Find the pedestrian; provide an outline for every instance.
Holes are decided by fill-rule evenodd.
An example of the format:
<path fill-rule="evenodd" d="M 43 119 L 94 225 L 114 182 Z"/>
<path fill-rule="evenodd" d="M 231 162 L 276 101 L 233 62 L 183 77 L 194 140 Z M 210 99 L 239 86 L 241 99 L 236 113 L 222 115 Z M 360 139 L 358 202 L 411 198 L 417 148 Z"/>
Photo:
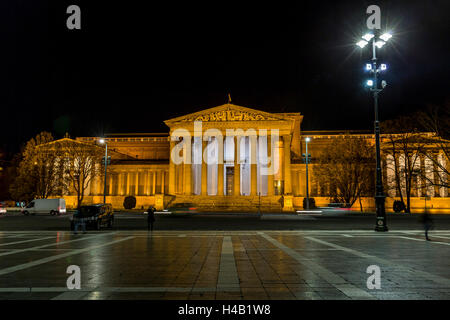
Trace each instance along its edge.
<path fill-rule="evenodd" d="M 426 211 L 425 211 L 421 217 L 421 221 L 424 227 L 425 233 L 425 237 L 427 241 L 431 241 L 428 236 L 429 229 L 430 230 L 431 230 L 433 226 L 433 222 L 430 214 Z"/>
<path fill-rule="evenodd" d="M 86 218 L 80 217 L 78 217 L 79 211 L 78 209 L 73 216 L 74 222 L 74 232 L 75 236 L 78 232 L 78 229 L 81 224 L 83 234 L 87 233 L 86 232 Z"/>
<path fill-rule="evenodd" d="M 78 230 L 78 228 L 81 224 L 83 234 L 87 233 L 86 232 L 86 224 L 84 220 L 86 219 L 84 218 L 82 218 L 78 220 L 75 224 L 74 230 L 74 234 L 77 234 Z"/>
<path fill-rule="evenodd" d="M 150 206 L 147 211 L 148 215 L 147 220 L 148 227 L 148 231 L 153 231 L 153 227 L 155 219 L 154 212 L 157 210 L 152 206 Z"/>

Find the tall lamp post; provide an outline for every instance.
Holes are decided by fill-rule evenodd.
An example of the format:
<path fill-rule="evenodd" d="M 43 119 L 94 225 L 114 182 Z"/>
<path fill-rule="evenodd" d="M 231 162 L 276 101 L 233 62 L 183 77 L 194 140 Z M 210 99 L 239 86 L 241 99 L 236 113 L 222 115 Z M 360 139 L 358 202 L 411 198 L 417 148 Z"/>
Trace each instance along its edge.
<path fill-rule="evenodd" d="M 106 202 L 106 189 L 107 185 L 106 184 L 107 178 L 107 174 L 108 156 L 108 148 L 106 139 L 103 138 L 98 141 L 102 144 L 105 144 L 105 152 L 104 163 L 105 167 L 104 180 L 104 185 L 103 200 L 104 205 Z"/>
<path fill-rule="evenodd" d="M 306 210 L 309 210 L 309 185 L 308 166 L 309 161 L 308 146 L 309 141 L 310 143 L 310 138 L 306 136 L 305 141 L 305 146 L 306 144 L 305 151 L 305 155 L 306 173 Z"/>
<path fill-rule="evenodd" d="M 378 85 L 378 73 L 386 70 L 387 68 L 385 64 L 380 64 L 380 67 L 377 67 L 376 49 L 381 47 L 393 36 L 389 33 L 385 33 L 380 36 L 376 36 L 372 33 L 368 33 L 361 37 L 365 40 L 361 40 L 356 44 L 361 48 L 365 47 L 368 43 L 372 43 L 372 62 L 367 64 L 365 69 L 373 75 L 372 79 L 367 80 L 366 84 L 370 89 L 373 94 L 375 119 L 374 126 L 376 149 L 376 189 L 375 194 L 376 216 L 376 222 L 375 231 L 388 231 L 385 209 L 385 196 L 383 191 L 381 163 L 380 146 L 380 131 L 378 115 L 378 94 L 386 87 L 386 81 L 382 80 L 381 83 L 381 89 Z"/>

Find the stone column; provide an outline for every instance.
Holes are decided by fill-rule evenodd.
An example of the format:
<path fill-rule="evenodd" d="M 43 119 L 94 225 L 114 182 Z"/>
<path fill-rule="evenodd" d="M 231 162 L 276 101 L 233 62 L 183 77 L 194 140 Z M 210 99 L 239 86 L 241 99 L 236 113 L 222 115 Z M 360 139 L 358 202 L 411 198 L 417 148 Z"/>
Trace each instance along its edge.
<path fill-rule="evenodd" d="M 123 195 L 123 176 L 122 172 L 119 172 L 118 175 L 118 195 Z"/>
<path fill-rule="evenodd" d="M 169 165 L 169 194 L 174 195 L 175 193 L 175 165 L 172 160 L 172 151 L 175 146 L 176 141 L 174 141 L 170 140 L 170 144 Z M 154 181 L 155 183 L 155 178 Z M 155 186 L 154 189 L 155 191 Z"/>
<path fill-rule="evenodd" d="M 113 195 L 113 175 L 111 172 L 109 175 L 109 194 L 110 196 Z"/>
<path fill-rule="evenodd" d="M 305 184 L 303 183 L 301 183 L 305 181 L 305 179 L 303 179 L 303 174 L 302 170 L 299 170 L 298 173 L 297 180 L 298 178 L 297 184 L 298 182 L 298 195 L 304 197 L 302 196 L 306 196 L 305 189 Z"/>
<path fill-rule="evenodd" d="M 184 144 L 183 161 L 184 159 L 184 173 L 185 179 L 184 184 L 185 184 L 184 188 L 184 192 L 187 196 L 192 194 L 192 169 L 191 165 L 192 161 L 192 144 L 191 137 L 187 136 L 182 139 L 185 139 Z"/>
<path fill-rule="evenodd" d="M 130 193 L 130 172 L 127 172 L 127 176 L 126 189 L 126 195 L 128 196 Z"/>
<path fill-rule="evenodd" d="M 163 169 L 161 172 L 161 194 L 165 194 L 165 172 Z"/>
<path fill-rule="evenodd" d="M 395 171 L 395 161 L 394 157 L 390 154 L 386 154 L 386 178 L 385 182 L 387 186 L 387 190 L 384 192 L 387 192 L 387 195 L 391 197 L 395 197 L 396 193 L 395 188 L 396 187 L 395 174 L 394 169 Z"/>
<path fill-rule="evenodd" d="M 448 167 L 447 166 L 445 154 L 441 151 L 438 156 L 439 167 L 438 171 L 439 177 L 439 183 L 442 184 L 447 182 L 448 177 L 445 171 L 443 170 Z M 440 186 L 439 192 L 441 197 L 448 197 L 448 188 L 444 186 Z"/>
<path fill-rule="evenodd" d="M 430 183 L 430 181 L 434 181 L 434 174 L 433 165 L 433 161 L 427 157 L 425 157 L 425 174 L 427 179 L 426 183 L 427 189 L 427 196 L 434 197 L 435 195 L 435 188 Z"/>
<path fill-rule="evenodd" d="M 291 158 L 290 160 L 291 154 L 290 150 L 291 142 L 291 136 L 289 135 L 284 135 L 283 137 L 284 159 L 284 165 L 285 163 L 284 170 L 285 168 L 284 177 L 284 194 L 292 194 L 291 177 Z"/>
<path fill-rule="evenodd" d="M 152 194 L 155 195 L 156 193 L 156 173 L 157 173 L 154 169 L 152 172 L 153 183 L 152 190 Z M 169 177 L 170 179 L 170 176 Z"/>
<path fill-rule="evenodd" d="M 267 155 L 268 159 L 270 156 L 271 160 L 271 162 L 267 165 L 273 167 L 274 169 L 275 156 L 273 150 L 274 150 L 272 144 L 272 137 L 271 135 L 267 135 Z M 269 173 L 268 178 L 268 191 L 267 195 L 269 196 L 273 196 L 274 194 L 274 176 L 275 172 L 271 172 L 273 171 L 272 169 Z"/>
<path fill-rule="evenodd" d="M 250 137 L 249 135 L 250 149 L 250 156 L 251 176 L 251 182 L 250 184 L 251 188 L 250 195 L 255 196 L 257 195 L 257 183 L 258 179 L 257 176 L 257 160 L 256 153 L 257 135 L 251 135 Z"/>
<path fill-rule="evenodd" d="M 217 190 L 217 195 L 219 196 L 223 196 L 224 194 L 224 164 L 223 166 L 224 158 L 224 143 L 223 136 L 221 137 L 216 137 L 218 144 L 217 142 L 218 148 L 218 174 L 217 185 L 218 183 Z"/>
<path fill-rule="evenodd" d="M 233 195 L 235 196 L 239 196 L 240 194 L 240 140 L 241 136 L 235 136 L 234 141 L 234 191 Z"/>
<path fill-rule="evenodd" d="M 147 186 L 148 181 L 147 176 L 147 171 L 144 169 L 142 173 L 144 174 L 142 174 L 143 182 L 143 188 L 142 195 L 146 195 L 147 191 L 147 188 L 148 184 Z"/>
<path fill-rule="evenodd" d="M 147 196 L 151 194 L 150 189 L 150 172 L 148 169 L 146 172 L 146 187 L 145 192 Z"/>
<path fill-rule="evenodd" d="M 136 171 L 135 176 L 136 174 L 135 179 L 135 195 L 138 196 L 139 194 L 139 171 Z"/>
<path fill-rule="evenodd" d="M 207 195 L 207 186 L 208 188 L 207 179 L 207 164 L 205 161 L 204 157 L 204 153 L 207 147 L 208 143 L 208 141 L 204 141 L 203 139 L 202 144 L 202 160 L 201 179 L 202 183 L 201 184 L 201 195 Z"/>

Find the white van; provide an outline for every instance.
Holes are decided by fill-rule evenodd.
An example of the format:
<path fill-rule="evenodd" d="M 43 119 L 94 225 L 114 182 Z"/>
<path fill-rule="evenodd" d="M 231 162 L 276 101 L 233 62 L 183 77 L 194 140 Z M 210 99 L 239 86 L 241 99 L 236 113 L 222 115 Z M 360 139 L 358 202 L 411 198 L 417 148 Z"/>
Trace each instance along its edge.
<path fill-rule="evenodd" d="M 21 210 L 23 214 L 27 215 L 31 214 L 33 215 L 37 213 L 48 213 L 52 215 L 59 215 L 66 212 L 66 206 L 65 199 L 60 198 L 56 199 L 36 199 L 31 201 L 26 207 Z"/>

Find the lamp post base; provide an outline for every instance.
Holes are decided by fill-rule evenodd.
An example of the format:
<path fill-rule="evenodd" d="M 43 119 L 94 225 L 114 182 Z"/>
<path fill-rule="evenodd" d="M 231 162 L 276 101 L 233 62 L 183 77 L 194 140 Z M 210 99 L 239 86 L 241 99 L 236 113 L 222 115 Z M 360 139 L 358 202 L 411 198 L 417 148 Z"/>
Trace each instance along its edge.
<path fill-rule="evenodd" d="M 385 203 L 385 199 L 384 195 L 377 195 L 375 196 L 376 208 L 376 222 L 375 231 L 380 232 L 384 232 L 388 231 L 387 223 L 386 222 Z"/>
<path fill-rule="evenodd" d="M 378 216 L 377 219 L 376 225 L 374 230 L 378 232 L 384 232 L 388 231 L 388 228 L 385 222 L 385 219 L 383 218 L 380 219 Z"/>

